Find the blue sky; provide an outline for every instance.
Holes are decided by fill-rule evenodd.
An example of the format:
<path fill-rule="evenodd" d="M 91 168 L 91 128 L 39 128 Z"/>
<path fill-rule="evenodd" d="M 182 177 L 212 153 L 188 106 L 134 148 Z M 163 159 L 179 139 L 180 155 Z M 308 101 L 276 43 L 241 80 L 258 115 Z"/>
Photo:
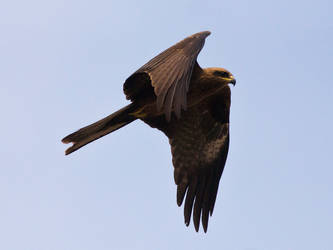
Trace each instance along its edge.
<path fill-rule="evenodd" d="M 333 22 L 331 1 L 139 1 L 14 1 L 0 3 L 0 90 L 1 123 L 0 212 L 0 248 L 8 250 L 85 249 L 202 249 L 255 250 L 332 249 L 333 201 L 332 197 L 333 85 Z M 176 188 L 174 184 L 170 150 L 167 138 L 159 132 L 138 121 L 65 157 L 63 151 L 67 148 L 59 141 L 66 135 L 117 110 L 128 103 L 122 92 L 122 84 L 128 76 L 158 53 L 191 34 L 204 30 L 212 31 L 197 61 L 203 67 L 225 67 L 235 75 L 238 84 L 232 90 L 231 125 L 231 145 L 225 171 L 222 177 L 214 214 L 211 218 L 207 234 L 195 232 L 192 223 L 188 229 L 183 222 L 183 210 L 176 205 Z"/>

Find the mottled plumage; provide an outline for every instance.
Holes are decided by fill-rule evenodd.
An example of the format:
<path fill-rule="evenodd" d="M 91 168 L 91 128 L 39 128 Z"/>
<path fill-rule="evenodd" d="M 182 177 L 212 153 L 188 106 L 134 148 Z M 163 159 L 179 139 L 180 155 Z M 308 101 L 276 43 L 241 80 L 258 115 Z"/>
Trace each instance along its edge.
<path fill-rule="evenodd" d="M 208 219 L 213 211 L 219 184 L 226 160 L 229 146 L 229 127 L 230 93 L 229 83 L 235 84 L 235 80 L 230 72 L 222 68 L 213 68 L 201 69 L 196 60 L 198 55 L 204 44 L 205 39 L 211 32 L 205 31 L 193 35 L 185 39 L 166 50 L 151 60 L 130 76 L 124 83 L 124 92 L 126 96 L 132 103 L 107 117 L 93 124 L 83 128 L 62 139 L 64 143 L 74 143 L 71 147 L 66 150 L 66 155 L 89 143 L 126 125 L 136 119 L 140 119 L 152 127 L 163 131 L 169 139 L 172 155 L 172 160 L 174 167 L 174 177 L 177 188 L 177 202 L 179 206 L 184 202 L 184 211 L 185 222 L 188 226 L 192 214 L 195 230 L 199 231 L 200 217 L 205 232 L 207 231 Z"/>

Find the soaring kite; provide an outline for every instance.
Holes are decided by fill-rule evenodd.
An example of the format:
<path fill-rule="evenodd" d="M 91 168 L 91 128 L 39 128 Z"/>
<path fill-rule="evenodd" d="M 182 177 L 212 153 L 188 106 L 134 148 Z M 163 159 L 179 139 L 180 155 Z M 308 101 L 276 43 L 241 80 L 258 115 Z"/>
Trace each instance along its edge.
<path fill-rule="evenodd" d="M 152 127 L 161 130 L 168 137 L 170 142 L 174 169 L 174 179 L 177 186 L 177 203 L 180 207 L 185 198 L 184 211 L 185 225 L 189 225 L 193 209 L 193 224 L 198 232 L 201 218 L 204 231 L 207 232 L 209 214 L 212 215 L 217 194 L 219 183 L 225 164 L 228 152 L 229 140 L 230 84 L 235 85 L 236 81 L 232 74 L 224 68 L 208 68 L 202 69 L 197 62 L 197 57 L 203 46 L 206 37 L 210 35 L 210 31 L 204 31 L 188 37 L 158 55 L 140 68 L 125 81 L 123 89 L 127 99 L 132 100 L 130 104 L 101 120 L 80 129 L 62 139 L 62 143 L 74 143 L 66 151 L 66 155 L 75 151 L 87 144 L 124 126 L 137 119 L 141 120 Z"/>

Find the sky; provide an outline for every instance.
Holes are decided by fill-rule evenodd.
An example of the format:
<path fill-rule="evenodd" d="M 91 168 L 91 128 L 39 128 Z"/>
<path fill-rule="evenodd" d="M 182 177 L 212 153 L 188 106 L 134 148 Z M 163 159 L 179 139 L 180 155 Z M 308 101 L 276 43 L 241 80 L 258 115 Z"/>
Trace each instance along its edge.
<path fill-rule="evenodd" d="M 13 0 L 0 2 L 0 109 L 1 113 L 0 220 L 0 249 L 12 250 L 169 249 L 286 250 L 333 249 L 333 195 L 332 133 L 333 121 L 333 32 L 332 1 L 262 1 L 257 0 L 213 1 L 78 1 L 72 0 L 42 1 L 38 0 L 22 1 Z M 136 121 L 112 134 L 90 144 L 69 156 L 64 155 L 65 146 L 60 140 L 66 135 L 107 115 L 128 104 L 122 92 L 122 85 L 126 78 L 155 55 L 187 36 L 205 29 L 212 32 L 198 58 L 201 67 L 223 67 L 231 71 L 237 80 L 237 85 L 232 88 L 232 101 L 230 123 L 230 148 L 225 170 L 221 180 L 214 212 L 206 235 L 202 229 L 196 234 L 192 223 L 186 228 L 183 219 L 183 209 L 176 206 L 176 187 L 174 183 L 170 149 L 167 138 L 160 132 L 151 128 L 140 121 Z"/>

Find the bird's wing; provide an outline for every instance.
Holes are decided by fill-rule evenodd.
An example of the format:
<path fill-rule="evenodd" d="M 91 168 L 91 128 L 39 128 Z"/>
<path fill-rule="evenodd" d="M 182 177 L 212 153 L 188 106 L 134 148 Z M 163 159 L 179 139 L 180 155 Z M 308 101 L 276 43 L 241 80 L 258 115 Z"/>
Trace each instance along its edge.
<path fill-rule="evenodd" d="M 205 39 L 210 33 L 208 30 L 203 32 L 197 33 L 179 42 L 152 59 L 138 70 L 125 81 L 124 86 L 124 92 L 127 98 L 133 101 L 142 93 L 142 90 L 148 87 L 147 85 L 153 86 L 155 95 L 157 96 L 157 106 L 159 110 L 163 109 L 168 121 L 169 120 L 173 109 L 175 113 L 180 118 L 181 109 L 186 109 L 187 101 L 186 95 L 188 90 L 192 74 L 193 68 L 199 66 L 196 62 L 198 55 L 204 45 Z"/>
<path fill-rule="evenodd" d="M 177 203 L 180 207 L 185 198 L 184 210 L 185 224 L 189 225 L 193 208 L 193 220 L 196 231 L 198 231 L 201 217 L 203 227 L 205 232 L 207 231 L 209 214 L 212 215 L 218 189 L 219 183 L 227 157 L 229 144 L 229 116 L 230 100 L 216 99 L 212 103 L 208 109 L 204 104 L 199 107 L 191 108 L 182 114 L 182 118 L 171 123 L 169 128 L 165 129 L 170 141 L 173 158 L 174 172 L 174 178 L 177 185 Z"/>

